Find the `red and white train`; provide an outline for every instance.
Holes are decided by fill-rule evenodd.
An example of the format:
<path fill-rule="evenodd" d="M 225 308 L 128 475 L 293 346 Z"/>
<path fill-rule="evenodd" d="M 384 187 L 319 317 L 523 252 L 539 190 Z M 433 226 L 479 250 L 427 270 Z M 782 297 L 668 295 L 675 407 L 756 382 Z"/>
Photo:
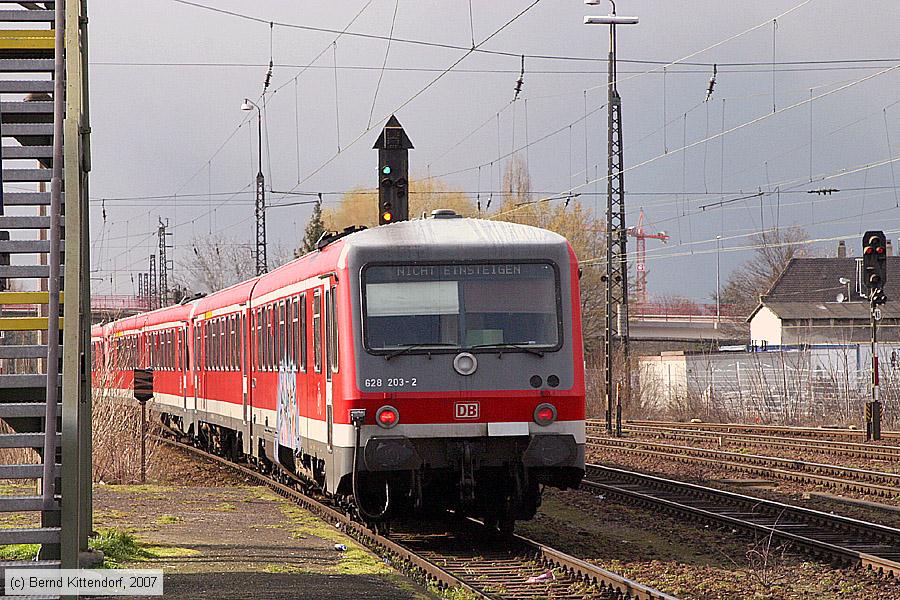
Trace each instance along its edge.
<path fill-rule="evenodd" d="M 415 510 L 454 509 L 511 529 L 515 519 L 531 519 L 540 503 L 540 486 L 575 487 L 584 474 L 585 398 L 577 260 L 567 240 L 555 233 L 524 225 L 458 217 L 450 211 L 435 211 L 432 217 L 324 237 L 317 250 L 269 273 L 195 300 L 95 327 L 92 334 L 95 374 L 112 372 L 111 387 L 130 398 L 133 368 L 154 369 L 154 406 L 166 423 L 235 458 L 244 457 L 309 478 L 328 493 L 353 499 L 363 516 L 374 518 Z"/>

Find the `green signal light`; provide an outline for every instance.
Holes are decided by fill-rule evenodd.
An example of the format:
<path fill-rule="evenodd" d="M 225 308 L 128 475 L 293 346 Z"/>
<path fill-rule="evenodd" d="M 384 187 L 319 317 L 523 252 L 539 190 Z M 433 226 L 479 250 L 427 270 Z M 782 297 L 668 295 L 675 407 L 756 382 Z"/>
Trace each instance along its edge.
<path fill-rule="evenodd" d="M 389 175 L 391 172 L 391 167 L 389 166 L 384 166 L 382 169 L 382 173 L 386 175 Z"/>

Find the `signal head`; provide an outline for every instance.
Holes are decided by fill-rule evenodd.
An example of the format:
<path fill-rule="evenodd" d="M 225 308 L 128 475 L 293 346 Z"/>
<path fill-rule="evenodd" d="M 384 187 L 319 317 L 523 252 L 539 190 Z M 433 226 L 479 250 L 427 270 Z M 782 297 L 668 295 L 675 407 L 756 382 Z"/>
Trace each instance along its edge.
<path fill-rule="evenodd" d="M 381 169 L 382 174 L 387 175 L 391 174 L 392 170 L 390 166 L 388 164 Z"/>

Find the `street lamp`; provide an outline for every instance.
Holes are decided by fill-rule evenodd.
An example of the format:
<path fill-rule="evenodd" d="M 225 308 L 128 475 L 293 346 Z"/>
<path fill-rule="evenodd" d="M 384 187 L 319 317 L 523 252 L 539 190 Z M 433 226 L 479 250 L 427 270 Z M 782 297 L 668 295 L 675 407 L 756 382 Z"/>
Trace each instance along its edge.
<path fill-rule="evenodd" d="M 241 110 L 246 111 L 257 110 L 258 116 L 258 170 L 256 181 L 255 215 L 256 219 L 256 275 L 261 275 L 267 272 L 265 193 L 265 182 L 262 170 L 262 113 L 260 107 L 250 99 L 245 98 L 241 106 Z"/>
<path fill-rule="evenodd" d="M 613 375 L 613 356 L 616 352 L 613 346 L 616 336 L 621 340 L 621 354 L 624 360 L 625 397 L 630 398 L 630 376 L 628 300 L 627 230 L 626 225 L 621 122 L 621 101 L 616 84 L 616 25 L 630 25 L 638 23 L 638 17 L 623 17 L 616 15 L 615 1 L 611 0 L 612 10 L 610 15 L 583 18 L 586 25 L 610 25 L 610 35 L 608 69 L 608 148 L 606 265 L 605 282 L 606 286 L 605 363 L 607 408 L 606 419 L 607 432 L 613 432 L 613 394 L 615 393 L 617 406 L 622 406 Z M 586 5 L 597 5 L 601 0 L 585 0 Z"/>

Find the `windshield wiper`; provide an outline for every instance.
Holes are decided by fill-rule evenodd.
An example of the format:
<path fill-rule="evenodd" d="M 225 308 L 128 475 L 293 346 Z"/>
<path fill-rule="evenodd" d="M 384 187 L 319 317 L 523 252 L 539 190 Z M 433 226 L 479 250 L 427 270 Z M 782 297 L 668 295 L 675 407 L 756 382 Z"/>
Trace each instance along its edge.
<path fill-rule="evenodd" d="M 487 344 L 480 344 L 472 346 L 470 349 L 495 348 L 499 351 L 502 357 L 502 348 L 513 348 L 525 351 L 540 357 L 544 357 L 544 352 L 524 344 L 508 343 L 491 343 Z"/>
<path fill-rule="evenodd" d="M 429 342 L 431 343 L 421 343 L 409 345 L 399 349 L 389 354 L 385 355 L 385 359 L 389 360 L 400 355 L 407 353 L 415 349 L 426 347 L 455 347 L 458 345 L 453 343 Z"/>

